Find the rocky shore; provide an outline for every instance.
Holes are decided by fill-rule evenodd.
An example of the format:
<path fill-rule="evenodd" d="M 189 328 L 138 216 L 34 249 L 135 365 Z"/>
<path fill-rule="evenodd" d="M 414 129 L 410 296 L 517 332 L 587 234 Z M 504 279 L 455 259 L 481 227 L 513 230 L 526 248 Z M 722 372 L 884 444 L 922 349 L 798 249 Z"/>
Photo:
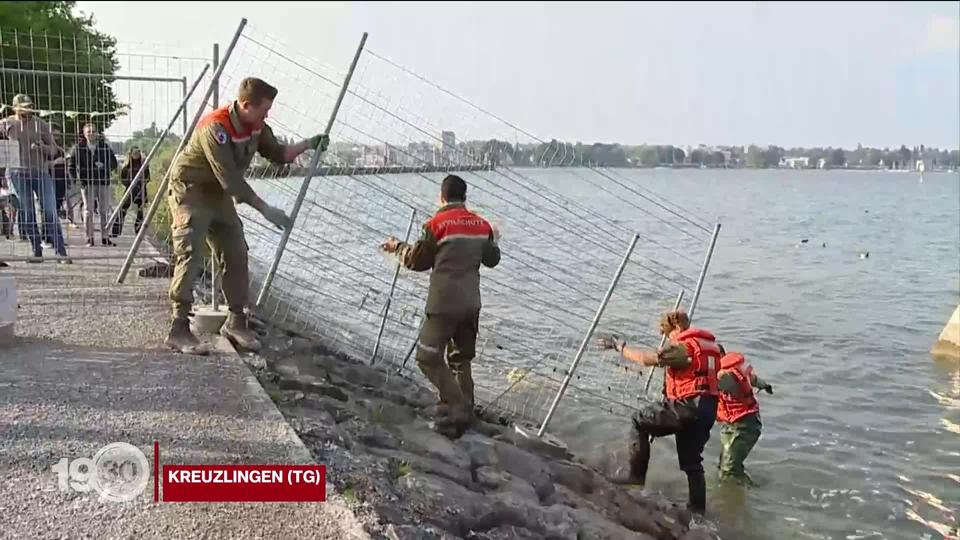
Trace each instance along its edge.
<path fill-rule="evenodd" d="M 327 350 L 303 337 L 272 337 L 263 353 L 245 360 L 318 463 L 327 464 L 329 485 L 342 495 L 373 538 L 404 539 L 512 539 L 516 538 L 697 540 L 717 538 L 709 526 L 691 526 L 691 516 L 685 507 L 660 497 L 611 483 L 568 453 L 562 445 L 545 444 L 506 425 L 480 418 L 462 438 L 453 441 L 433 431 L 430 423 L 437 401 L 432 391 L 411 378 L 373 368 Z"/>

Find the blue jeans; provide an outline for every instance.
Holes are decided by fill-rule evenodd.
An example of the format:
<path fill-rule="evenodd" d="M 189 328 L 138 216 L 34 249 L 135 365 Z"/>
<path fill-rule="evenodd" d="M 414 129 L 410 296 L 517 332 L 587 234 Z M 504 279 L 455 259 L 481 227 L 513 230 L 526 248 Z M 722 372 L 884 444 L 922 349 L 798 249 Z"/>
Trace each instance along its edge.
<path fill-rule="evenodd" d="M 56 200 L 54 182 L 47 172 L 19 169 L 8 171 L 11 183 L 20 203 L 20 214 L 18 219 L 23 225 L 24 231 L 32 245 L 35 256 L 42 256 L 42 251 L 40 231 L 38 227 L 35 206 L 35 200 L 39 200 L 45 226 L 49 233 L 57 255 L 66 256 L 66 250 L 62 230 L 56 208 Z"/>

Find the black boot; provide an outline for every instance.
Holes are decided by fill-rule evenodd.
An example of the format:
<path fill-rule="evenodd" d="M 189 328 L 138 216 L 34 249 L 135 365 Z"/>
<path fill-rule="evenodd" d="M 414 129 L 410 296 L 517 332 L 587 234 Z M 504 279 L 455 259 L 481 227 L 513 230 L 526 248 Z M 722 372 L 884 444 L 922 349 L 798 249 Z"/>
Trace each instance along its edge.
<path fill-rule="evenodd" d="M 706 488 L 704 471 L 696 471 L 687 473 L 689 496 L 688 508 L 693 512 L 701 515 L 705 514 L 706 508 Z"/>
<path fill-rule="evenodd" d="M 646 433 L 640 433 L 638 437 L 630 444 L 630 451 L 629 468 L 630 470 L 628 483 L 633 484 L 645 485 L 645 481 L 650 457 L 650 439 Z"/>

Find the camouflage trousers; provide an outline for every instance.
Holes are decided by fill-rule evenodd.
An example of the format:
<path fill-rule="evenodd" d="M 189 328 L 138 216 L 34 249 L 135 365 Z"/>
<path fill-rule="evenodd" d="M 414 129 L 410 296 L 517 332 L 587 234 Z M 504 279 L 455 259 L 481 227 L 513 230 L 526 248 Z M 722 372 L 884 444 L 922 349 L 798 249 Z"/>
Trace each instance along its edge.
<path fill-rule="evenodd" d="M 427 313 L 420 335 L 416 358 L 418 365 L 423 373 L 437 389 L 441 401 L 451 406 L 466 404 L 472 407 L 474 400 L 474 386 L 472 375 L 471 362 L 475 355 L 476 340 L 478 331 L 479 311 L 472 311 L 461 314 L 451 313 L 433 314 Z"/>
<path fill-rule="evenodd" d="M 723 423 L 721 431 L 721 451 L 719 463 L 720 480 L 732 480 L 750 483 L 751 481 L 745 470 L 744 463 L 749 454 L 761 436 L 762 426 L 759 414 L 751 414 L 731 423 Z"/>
<path fill-rule="evenodd" d="M 176 261 L 174 273 L 170 284 L 169 295 L 172 302 L 174 318 L 186 318 L 194 302 L 193 289 L 195 279 L 202 269 L 204 242 L 208 242 L 212 253 L 217 253 L 221 265 L 222 289 L 230 311 L 241 315 L 248 302 L 249 292 L 248 261 L 248 251 L 242 224 L 233 201 L 229 196 L 212 197 L 198 193 L 191 188 L 171 187 L 168 199 L 172 222 L 171 228 L 173 253 Z"/>

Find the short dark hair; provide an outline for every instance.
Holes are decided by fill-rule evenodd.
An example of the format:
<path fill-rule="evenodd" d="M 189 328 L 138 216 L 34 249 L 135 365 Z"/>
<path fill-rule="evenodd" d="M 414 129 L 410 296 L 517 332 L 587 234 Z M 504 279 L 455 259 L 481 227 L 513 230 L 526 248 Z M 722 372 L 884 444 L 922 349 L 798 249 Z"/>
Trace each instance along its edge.
<path fill-rule="evenodd" d="M 248 102 L 254 105 L 259 105 L 265 100 L 274 100 L 278 93 L 277 89 L 261 79 L 252 77 L 247 77 L 241 81 L 238 96 L 238 100 Z"/>
<path fill-rule="evenodd" d="M 448 175 L 443 179 L 441 186 L 441 195 L 446 202 L 462 202 L 466 200 L 467 183 L 457 175 Z"/>

